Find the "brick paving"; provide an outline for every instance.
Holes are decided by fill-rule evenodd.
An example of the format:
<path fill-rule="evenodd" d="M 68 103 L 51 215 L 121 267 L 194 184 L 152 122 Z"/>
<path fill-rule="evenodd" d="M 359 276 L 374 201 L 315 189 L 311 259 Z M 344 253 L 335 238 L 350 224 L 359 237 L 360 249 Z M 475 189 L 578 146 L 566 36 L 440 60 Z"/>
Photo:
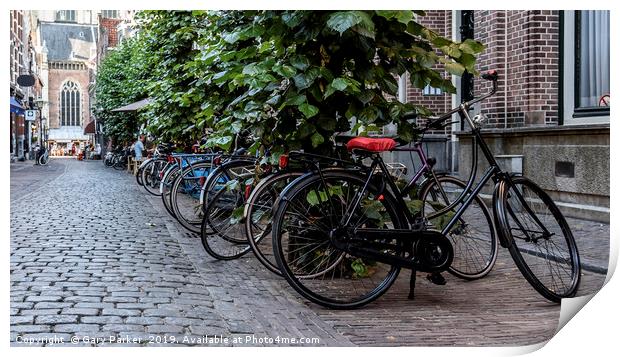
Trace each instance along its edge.
<path fill-rule="evenodd" d="M 216 261 L 205 253 L 197 236 L 188 233 L 166 213 L 158 197 L 150 196 L 126 173 L 105 168 L 100 162 L 81 162 L 66 159 L 53 161 L 50 171 L 11 170 L 11 344 L 19 346 L 18 339 L 56 336 L 65 340 L 78 338 L 76 345 L 119 345 L 109 337 L 125 338 L 120 345 L 170 345 L 171 336 L 187 345 L 200 345 L 205 336 L 222 335 L 230 340 L 216 345 L 232 345 L 232 338 L 249 338 L 252 345 L 289 344 L 258 339 L 262 337 L 296 337 L 319 338 L 317 345 L 338 346 L 366 345 L 379 346 L 406 345 L 429 346 L 452 346 L 527 345 L 547 340 L 555 333 L 561 306 L 546 302 L 523 279 L 506 251 L 502 250 L 495 268 L 487 278 L 469 283 L 450 276 L 446 286 L 433 285 L 419 275 L 414 302 L 407 299 L 409 272 L 403 270 L 397 282 L 382 298 L 362 309 L 353 311 L 326 310 L 303 300 L 281 279 L 265 270 L 251 254 L 234 261 Z M 571 221 L 582 252 L 592 266 L 606 267 L 609 247 L 608 225 Z M 579 295 L 598 291 L 604 280 L 604 275 L 584 270 Z M 21 187 L 29 182 L 50 181 L 32 188 Z"/>

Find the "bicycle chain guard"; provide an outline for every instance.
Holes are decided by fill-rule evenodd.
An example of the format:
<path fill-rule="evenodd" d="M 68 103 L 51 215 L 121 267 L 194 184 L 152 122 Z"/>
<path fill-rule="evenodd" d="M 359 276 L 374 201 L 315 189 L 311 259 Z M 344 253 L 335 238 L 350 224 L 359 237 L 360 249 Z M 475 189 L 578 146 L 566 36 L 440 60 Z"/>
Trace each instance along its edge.
<path fill-rule="evenodd" d="M 330 232 L 330 240 L 335 247 L 357 257 L 370 259 L 404 268 L 413 269 L 424 272 L 438 272 L 445 271 L 451 265 L 454 255 L 453 247 L 449 239 L 436 230 L 426 230 L 416 231 L 405 229 L 389 229 L 363 228 L 348 233 L 343 229 L 336 229 Z"/>

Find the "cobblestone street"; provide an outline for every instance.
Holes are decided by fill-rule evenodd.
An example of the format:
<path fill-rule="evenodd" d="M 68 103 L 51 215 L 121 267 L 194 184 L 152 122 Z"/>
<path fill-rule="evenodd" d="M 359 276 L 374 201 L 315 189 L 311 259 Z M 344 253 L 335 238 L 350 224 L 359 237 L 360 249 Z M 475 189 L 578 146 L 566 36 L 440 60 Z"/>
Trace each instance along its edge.
<path fill-rule="evenodd" d="M 433 285 L 419 274 L 415 301 L 407 300 L 409 272 L 404 269 L 396 283 L 382 298 L 360 310 L 348 311 L 328 310 L 307 302 L 294 292 L 285 281 L 270 273 L 251 254 L 234 261 L 217 261 L 206 254 L 198 236 L 189 233 L 166 213 L 159 197 L 148 195 L 128 173 L 104 167 L 100 161 L 80 162 L 73 159 L 54 159 L 48 167 L 11 166 L 11 318 L 11 344 L 23 346 L 18 340 L 56 336 L 66 341 L 78 337 L 80 345 L 110 345 L 110 337 L 135 339 L 142 345 L 169 345 L 173 338 L 179 344 L 204 346 L 204 335 L 229 337 L 229 342 L 216 345 L 233 345 L 232 338 L 240 338 L 249 345 L 298 345 L 287 342 L 279 343 L 259 338 L 319 338 L 306 344 L 325 346 L 465 346 L 529 345 L 547 340 L 555 333 L 561 306 L 549 303 L 534 290 L 520 274 L 507 251 L 502 248 L 494 270 L 484 279 L 468 282 L 446 274 L 447 286 Z M 603 285 L 609 252 L 609 225 L 570 220 L 585 263 L 579 295 L 595 292 Z"/>

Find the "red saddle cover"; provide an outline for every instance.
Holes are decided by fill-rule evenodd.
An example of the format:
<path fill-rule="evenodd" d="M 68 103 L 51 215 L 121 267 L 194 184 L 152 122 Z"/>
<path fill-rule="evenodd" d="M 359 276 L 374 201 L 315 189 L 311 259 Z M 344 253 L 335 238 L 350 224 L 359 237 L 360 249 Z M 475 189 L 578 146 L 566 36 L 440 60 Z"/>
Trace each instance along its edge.
<path fill-rule="evenodd" d="M 357 137 L 350 140 L 347 144 L 347 150 L 351 151 L 354 149 L 359 149 L 371 152 L 381 152 L 390 151 L 396 147 L 397 143 L 393 139 L 387 138 L 375 138 L 361 137 Z"/>

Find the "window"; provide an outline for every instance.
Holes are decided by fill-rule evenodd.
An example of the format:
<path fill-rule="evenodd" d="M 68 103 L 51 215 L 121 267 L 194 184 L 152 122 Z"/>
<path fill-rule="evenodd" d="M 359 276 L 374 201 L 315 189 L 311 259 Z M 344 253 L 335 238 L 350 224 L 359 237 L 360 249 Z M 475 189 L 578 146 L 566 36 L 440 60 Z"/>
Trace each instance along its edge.
<path fill-rule="evenodd" d="M 67 81 L 63 86 L 60 95 L 59 109 L 60 115 L 60 122 L 62 126 L 79 126 L 82 124 L 81 115 L 81 97 L 79 87 L 75 82 Z"/>
<path fill-rule="evenodd" d="M 435 95 L 441 95 L 443 94 L 440 88 L 435 88 L 431 86 L 430 85 L 426 85 L 424 89 L 422 94 L 426 96 Z"/>
<path fill-rule="evenodd" d="M 578 115 L 586 114 L 594 109 L 599 109 L 602 96 L 609 95 L 610 89 L 610 32 L 609 11 L 577 11 L 575 17 L 576 34 L 575 39 L 575 78 L 576 82 L 575 95 L 575 109 Z M 603 109 L 609 110 L 608 106 Z"/>
<path fill-rule="evenodd" d="M 564 11 L 563 20 L 563 56 L 562 71 L 563 103 L 562 107 L 564 124 L 575 124 L 604 123 L 609 122 L 610 88 L 610 11 L 587 11 Z"/>
<path fill-rule="evenodd" d="M 76 22 L 76 10 L 60 10 L 56 12 L 56 21 L 71 22 Z"/>
<path fill-rule="evenodd" d="M 102 10 L 102 17 L 105 18 L 113 18 L 111 19 L 117 18 L 119 17 L 118 10 Z"/>

